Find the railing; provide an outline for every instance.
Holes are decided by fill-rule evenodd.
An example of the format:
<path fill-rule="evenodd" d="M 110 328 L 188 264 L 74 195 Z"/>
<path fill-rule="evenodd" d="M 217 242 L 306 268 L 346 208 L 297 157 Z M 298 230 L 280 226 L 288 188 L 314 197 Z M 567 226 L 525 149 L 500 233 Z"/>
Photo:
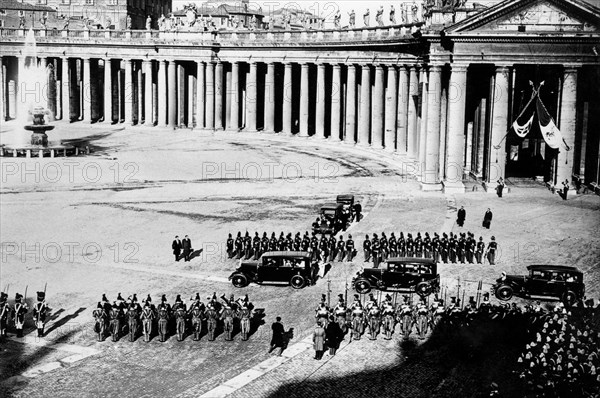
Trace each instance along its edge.
<path fill-rule="evenodd" d="M 99 41 L 129 40 L 134 39 L 135 43 L 147 41 L 158 42 L 195 42 L 237 45 L 241 44 L 268 45 L 275 43 L 309 44 L 316 43 L 336 43 L 366 41 L 381 41 L 399 39 L 412 38 L 411 34 L 416 32 L 423 26 L 423 22 L 390 26 L 347 29 L 299 30 L 225 30 L 204 32 L 204 31 L 181 30 L 173 31 L 143 30 L 57 30 L 33 29 L 34 36 L 42 41 L 62 41 L 88 39 Z M 24 41 L 29 31 L 28 29 L 13 28 L 0 28 L 0 37 L 9 38 L 13 41 Z"/>

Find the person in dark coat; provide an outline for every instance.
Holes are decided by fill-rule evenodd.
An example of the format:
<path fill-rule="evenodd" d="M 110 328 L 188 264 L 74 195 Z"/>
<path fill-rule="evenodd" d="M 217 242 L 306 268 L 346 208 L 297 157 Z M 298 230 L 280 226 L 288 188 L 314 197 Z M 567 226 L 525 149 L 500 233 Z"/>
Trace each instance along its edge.
<path fill-rule="evenodd" d="M 285 333 L 284 327 L 281 322 L 281 317 L 276 317 L 276 321 L 272 325 L 272 333 L 271 346 L 269 352 L 270 353 L 277 348 L 279 349 L 278 354 L 276 355 L 280 356 L 283 348 L 284 342 L 284 331 Z"/>
<path fill-rule="evenodd" d="M 175 236 L 175 238 L 172 244 L 172 247 L 173 253 L 175 257 L 175 261 L 179 261 L 180 257 L 179 257 L 181 253 L 182 245 L 181 241 L 178 236 Z"/>
<path fill-rule="evenodd" d="M 338 322 L 336 322 L 332 316 L 325 330 L 326 345 L 329 349 L 329 355 L 334 356 L 336 352 L 339 347 L 340 342 L 343 340 L 344 334 Z"/>
<path fill-rule="evenodd" d="M 466 211 L 462 205 L 461 207 L 458 211 L 457 220 L 457 225 L 461 227 L 463 227 L 465 219 L 466 219 Z"/>
<path fill-rule="evenodd" d="M 315 352 L 315 359 L 320 360 L 324 354 L 325 342 L 325 330 L 322 326 L 321 320 L 318 320 L 315 329 L 313 333 L 313 344 Z"/>
<path fill-rule="evenodd" d="M 560 195 L 561 196 L 563 200 L 567 200 L 567 196 L 570 186 L 569 188 L 569 184 L 568 179 L 563 182 L 563 187 L 562 191 Z"/>
<path fill-rule="evenodd" d="M 484 218 L 482 226 L 485 228 L 490 229 L 490 226 L 493 214 L 492 213 L 490 209 L 491 208 L 488 208 L 484 216 Z"/>
<path fill-rule="evenodd" d="M 354 205 L 355 220 L 358 222 L 361 220 L 362 216 L 361 217 L 362 207 L 360 203 L 361 202 L 356 202 Z"/>
<path fill-rule="evenodd" d="M 189 235 L 185 235 L 185 237 L 182 242 L 183 255 L 185 259 L 186 262 L 190 260 L 190 256 L 192 252 L 192 246 L 191 241 L 188 236 Z"/>
<path fill-rule="evenodd" d="M 498 197 L 502 198 L 503 190 L 505 186 L 505 184 L 503 179 L 502 177 L 498 180 L 496 190 Z"/>

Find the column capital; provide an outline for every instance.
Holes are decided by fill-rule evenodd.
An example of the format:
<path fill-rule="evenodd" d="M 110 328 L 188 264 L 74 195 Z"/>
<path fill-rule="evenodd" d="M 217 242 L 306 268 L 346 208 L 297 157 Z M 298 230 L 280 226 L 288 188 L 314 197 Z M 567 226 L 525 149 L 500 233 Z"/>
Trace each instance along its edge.
<path fill-rule="evenodd" d="M 579 69 L 579 67 L 575 66 L 568 65 L 564 65 L 564 73 L 567 74 L 573 73 L 577 73 Z"/>
<path fill-rule="evenodd" d="M 441 73 L 443 66 L 444 65 L 434 64 L 433 65 L 429 65 L 428 68 L 427 68 L 430 73 L 432 72 L 435 73 Z"/>
<path fill-rule="evenodd" d="M 330 65 L 335 69 L 341 69 L 341 64 L 337 63 L 334 63 Z"/>
<path fill-rule="evenodd" d="M 495 69 L 496 73 L 507 72 L 512 68 L 512 65 L 506 64 L 497 65 L 499 64 L 495 65 Z"/>
<path fill-rule="evenodd" d="M 452 73 L 466 73 L 468 69 L 469 65 L 459 64 L 452 64 L 450 65 Z"/>

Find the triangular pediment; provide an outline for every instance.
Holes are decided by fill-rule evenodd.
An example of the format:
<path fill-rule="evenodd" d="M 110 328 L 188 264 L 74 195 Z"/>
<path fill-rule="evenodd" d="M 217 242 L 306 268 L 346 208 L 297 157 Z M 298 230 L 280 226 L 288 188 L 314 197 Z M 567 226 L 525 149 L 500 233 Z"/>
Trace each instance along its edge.
<path fill-rule="evenodd" d="M 582 0 L 506 0 L 484 11 L 448 28 L 447 33 L 498 33 L 525 32 L 537 33 L 554 32 L 576 32 L 600 33 L 600 9 Z"/>

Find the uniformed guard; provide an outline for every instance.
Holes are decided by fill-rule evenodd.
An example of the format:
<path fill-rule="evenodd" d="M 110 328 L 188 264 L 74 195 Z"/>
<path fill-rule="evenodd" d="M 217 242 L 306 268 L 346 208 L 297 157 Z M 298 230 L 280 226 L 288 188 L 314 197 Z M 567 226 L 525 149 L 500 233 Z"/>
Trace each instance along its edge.
<path fill-rule="evenodd" d="M 346 248 L 347 262 L 351 262 L 356 254 L 355 245 L 351 235 L 349 235 L 347 240 L 346 243 Z"/>
<path fill-rule="evenodd" d="M 259 236 L 258 232 L 255 232 L 255 236 L 254 236 L 252 244 L 253 256 L 253 261 L 257 261 L 260 255 L 261 240 Z"/>
<path fill-rule="evenodd" d="M 248 260 L 251 258 L 252 254 L 252 239 L 247 230 L 246 232 L 243 241 L 244 259 Z"/>
<path fill-rule="evenodd" d="M 475 241 L 474 240 L 471 232 L 468 232 L 466 241 L 465 242 L 465 256 L 466 260 L 469 264 L 473 264 L 474 260 Z"/>
<path fill-rule="evenodd" d="M 436 297 L 436 299 L 432 301 L 431 308 L 431 325 L 432 331 L 438 325 L 442 318 L 445 312 L 443 300 Z"/>
<path fill-rule="evenodd" d="M 37 292 L 37 302 L 33 308 L 33 316 L 38 333 L 38 337 L 43 337 L 45 324 L 46 319 L 49 308 L 45 300 L 45 292 Z"/>
<path fill-rule="evenodd" d="M 378 334 L 379 334 L 381 322 L 381 311 L 375 300 L 374 304 L 368 307 L 368 322 L 370 337 L 371 340 L 376 340 Z M 374 302 L 374 297 L 373 300 Z"/>
<path fill-rule="evenodd" d="M 381 307 L 383 317 L 383 321 L 385 337 L 386 340 L 391 340 L 392 336 L 395 326 L 395 317 L 396 311 L 392 302 L 392 297 L 387 293 L 385 299 Z"/>
<path fill-rule="evenodd" d="M 409 257 L 414 257 L 415 253 L 414 252 L 414 242 L 411 233 L 409 233 L 407 234 L 406 243 L 406 256 Z"/>
<path fill-rule="evenodd" d="M 321 301 L 318 307 L 316 308 L 315 313 L 316 313 L 315 317 L 318 322 L 320 319 L 325 328 L 327 324 L 328 324 L 329 320 L 330 311 L 326 304 L 326 295 L 324 294 L 323 293 Z"/>
<path fill-rule="evenodd" d="M 228 257 L 229 259 L 233 258 L 235 250 L 235 244 L 231 233 L 228 234 L 227 244 L 226 242 L 227 248 Z"/>
<path fill-rule="evenodd" d="M 365 306 L 367 310 L 371 310 L 369 309 L 373 306 L 378 306 L 378 304 L 373 294 L 374 293 L 369 293 L 369 298 L 367 301 Z"/>
<path fill-rule="evenodd" d="M 389 253 L 388 240 L 385 234 L 385 232 L 382 232 L 382 235 L 379 241 L 380 245 L 381 260 L 384 261 L 388 259 Z"/>
<path fill-rule="evenodd" d="M 320 257 L 321 261 L 327 261 L 329 253 L 328 242 L 328 241 L 325 235 L 322 235 L 319 244 Z"/>
<path fill-rule="evenodd" d="M 497 247 L 497 243 L 495 242 L 495 238 L 496 237 L 492 236 L 487 248 L 487 251 L 486 256 L 490 264 L 491 265 L 495 265 L 495 258 Z"/>
<path fill-rule="evenodd" d="M 10 307 L 8 303 L 8 294 L 4 292 L 0 292 L 0 337 L 7 337 L 7 331 L 11 310 L 10 312 Z"/>
<path fill-rule="evenodd" d="M 314 231 L 310 242 L 311 258 L 312 261 L 319 261 L 320 256 L 319 255 L 319 241 L 317 237 L 315 232 Z"/>
<path fill-rule="evenodd" d="M 183 341 L 185 333 L 186 325 L 186 317 L 187 313 L 185 304 L 181 300 L 180 295 L 178 295 L 174 305 L 173 311 L 176 323 L 177 341 Z"/>
<path fill-rule="evenodd" d="M 406 255 L 406 242 L 404 237 L 403 232 L 400 232 L 397 242 L 397 248 L 398 256 L 401 257 L 405 257 Z"/>
<path fill-rule="evenodd" d="M 377 234 L 373 234 L 373 237 L 371 243 L 371 252 L 373 259 L 374 268 L 378 268 L 379 266 L 379 262 L 381 257 L 380 242 L 378 238 Z"/>
<path fill-rule="evenodd" d="M 161 301 L 157 309 L 158 313 L 158 329 L 160 342 L 164 342 L 166 339 L 168 331 L 168 325 L 170 318 L 170 307 L 167 302 L 166 295 L 163 294 Z"/>
<path fill-rule="evenodd" d="M 465 252 L 466 244 L 465 233 L 460 233 L 460 236 L 457 242 L 457 261 L 463 264 L 465 263 L 465 257 L 466 259 Z"/>
<path fill-rule="evenodd" d="M 360 340 L 361 336 L 364 332 L 364 310 L 362 305 L 359 299 L 359 295 L 355 293 L 354 297 L 354 301 L 351 308 L 352 314 L 352 335 L 355 340 Z"/>
<path fill-rule="evenodd" d="M 310 236 L 308 232 L 309 231 L 306 231 L 302 239 L 302 243 L 301 248 L 302 246 L 302 251 L 306 251 L 305 252 L 309 251 L 311 242 Z"/>
<path fill-rule="evenodd" d="M 277 242 L 277 250 L 281 251 L 285 251 L 286 240 L 285 235 L 283 231 L 281 231 L 280 235 Z"/>
<path fill-rule="evenodd" d="M 125 303 L 125 299 L 122 297 L 121 293 L 118 293 L 117 297 L 116 302 L 118 306 L 121 311 L 124 311 L 126 307 Z"/>
<path fill-rule="evenodd" d="M 341 234 L 337 243 L 336 249 L 337 261 L 341 263 L 344 259 L 346 254 L 345 251 L 345 243 Z"/>
<path fill-rule="evenodd" d="M 302 240 L 301 233 L 299 232 L 297 232 L 294 238 L 294 250 L 297 251 L 301 251 L 302 245 Z"/>
<path fill-rule="evenodd" d="M 454 265 L 457 261 L 457 243 L 453 233 L 451 231 L 448 243 L 449 262 L 454 263 Z"/>
<path fill-rule="evenodd" d="M 417 234 L 414 241 L 415 255 L 415 257 L 422 257 L 423 255 L 423 251 L 422 238 L 420 232 L 417 232 Z"/>
<path fill-rule="evenodd" d="M 217 320 L 219 316 L 215 308 L 213 301 L 209 301 L 207 307 L 206 314 L 208 330 L 208 337 L 209 341 L 215 341 L 215 333 L 217 325 Z"/>
<path fill-rule="evenodd" d="M 23 295 L 17 293 L 15 297 L 15 303 L 12 312 L 12 318 L 14 322 L 16 330 L 16 337 L 23 337 L 23 333 L 24 317 L 28 310 L 28 306 L 23 300 Z"/>
<path fill-rule="evenodd" d="M 150 297 L 148 295 L 148 299 L 145 301 L 143 309 L 140 316 L 142 324 L 144 339 L 145 342 L 149 342 L 152 334 L 153 327 L 153 323 L 156 317 L 154 312 L 152 308 Z"/>
<path fill-rule="evenodd" d="M 394 234 L 394 232 L 391 232 L 390 237 L 388 241 L 389 251 L 389 257 L 396 257 L 398 256 L 397 245 L 397 240 Z"/>
<path fill-rule="evenodd" d="M 278 249 L 278 243 L 275 232 L 272 232 L 272 234 L 269 243 L 269 250 L 272 251 L 277 251 Z"/>
<path fill-rule="evenodd" d="M 264 254 L 264 253 L 269 251 L 269 239 L 266 232 L 264 232 L 263 237 L 261 241 L 261 251 L 260 255 Z"/>
<path fill-rule="evenodd" d="M 443 263 L 447 264 L 448 262 L 449 246 L 448 235 L 444 232 L 441 240 L 440 243 L 440 252 L 441 258 Z"/>
<path fill-rule="evenodd" d="M 119 337 L 120 337 L 122 313 L 119 304 L 115 301 L 109 313 L 110 325 L 110 332 L 112 337 L 112 341 L 114 342 L 118 341 Z"/>
<path fill-rule="evenodd" d="M 417 320 L 417 331 L 419 335 L 419 339 L 424 339 L 427 332 L 429 320 L 428 318 L 429 312 L 424 298 L 422 298 L 416 308 Z"/>
<path fill-rule="evenodd" d="M 294 240 L 292 234 L 293 233 L 288 233 L 286 237 L 286 246 L 285 244 L 286 250 L 292 251 L 294 247 Z"/>
<path fill-rule="evenodd" d="M 226 302 L 222 311 L 220 319 L 223 321 L 223 329 L 225 333 L 225 341 L 232 341 L 233 339 L 234 314 L 231 306 L 231 302 Z"/>
<path fill-rule="evenodd" d="M 332 262 L 335 260 L 336 253 L 337 247 L 336 243 L 337 243 L 335 236 L 332 234 L 329 240 L 328 249 L 329 256 L 327 261 Z"/>
<path fill-rule="evenodd" d="M 202 331 L 202 324 L 204 317 L 204 311 L 203 309 L 204 305 L 199 301 L 195 301 L 190 310 L 190 315 L 193 332 L 194 335 L 193 340 L 199 342 Z"/>
<path fill-rule="evenodd" d="M 371 257 L 371 242 L 369 236 L 370 235 L 366 235 L 363 243 L 364 261 L 368 263 Z"/>
<path fill-rule="evenodd" d="M 239 314 L 240 320 L 240 324 L 242 339 L 244 341 L 248 340 L 251 325 L 252 311 L 250 307 L 249 309 L 250 304 L 247 300 L 247 296 L 241 307 Z"/>
<path fill-rule="evenodd" d="M 432 257 L 436 263 L 439 263 L 441 258 L 440 251 L 440 241 L 438 233 L 434 233 L 434 237 L 433 237 L 431 242 L 432 250 Z"/>
<path fill-rule="evenodd" d="M 94 331 L 97 335 L 98 341 L 103 341 L 105 333 L 108 320 L 108 315 L 105 310 L 101 302 L 97 302 L 97 307 L 92 313 L 95 320 Z"/>
<path fill-rule="evenodd" d="M 409 338 L 412 328 L 414 322 L 413 315 L 413 309 L 411 308 L 411 304 L 408 296 L 403 296 L 404 300 L 403 304 L 399 307 L 399 314 L 401 321 L 401 327 L 405 341 Z"/>
<path fill-rule="evenodd" d="M 129 333 L 130 341 L 134 342 L 137 335 L 139 322 L 138 321 L 140 315 L 137 307 L 137 303 L 131 301 L 127 309 L 127 313 Z"/>
<path fill-rule="evenodd" d="M 241 259 L 243 255 L 244 246 L 244 242 L 240 231 L 238 231 L 237 236 L 235 240 L 235 258 L 237 259 Z"/>
<path fill-rule="evenodd" d="M 348 309 L 345 304 L 344 297 L 341 293 L 338 296 L 338 303 L 334 309 L 334 313 L 336 317 L 336 321 L 339 325 L 343 333 L 346 333 L 347 329 L 347 313 Z"/>

